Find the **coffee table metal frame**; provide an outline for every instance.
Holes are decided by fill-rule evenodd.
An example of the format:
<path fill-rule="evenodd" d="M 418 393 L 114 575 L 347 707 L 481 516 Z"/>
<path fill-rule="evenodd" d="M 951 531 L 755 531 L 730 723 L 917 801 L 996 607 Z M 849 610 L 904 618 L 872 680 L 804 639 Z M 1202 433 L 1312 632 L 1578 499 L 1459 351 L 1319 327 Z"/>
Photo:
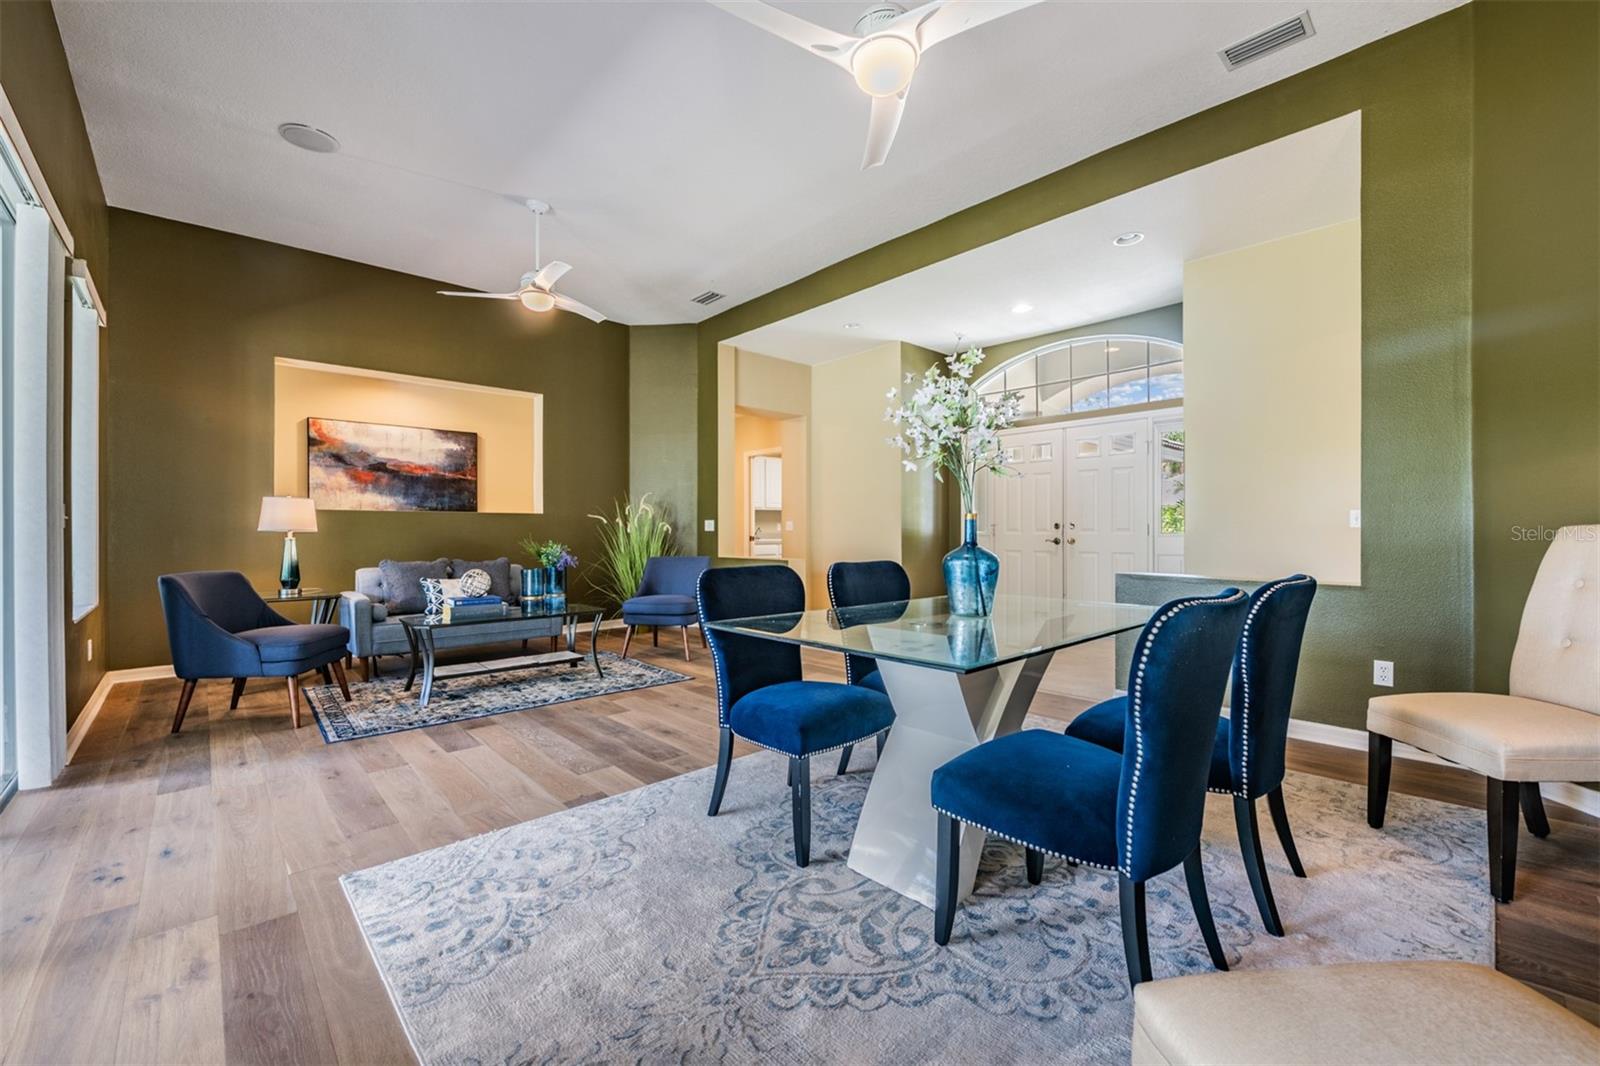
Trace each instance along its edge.
<path fill-rule="evenodd" d="M 565 636 L 565 650 L 507 657 L 503 665 L 495 665 L 492 659 L 480 669 L 449 674 L 451 678 L 477 676 L 494 673 L 564 664 L 576 667 L 586 657 L 575 649 L 579 621 L 585 617 L 592 617 L 590 658 L 598 677 L 604 676 L 598 652 L 598 637 L 605 613 L 604 609 L 579 603 L 574 603 L 539 613 L 527 613 L 537 608 L 507 608 L 503 615 L 445 621 L 442 617 L 422 614 L 399 617 L 410 648 L 410 670 L 403 690 L 410 691 L 421 672 L 420 707 L 428 707 L 436 675 L 435 630 L 522 621 L 535 629 L 535 623 L 544 623 L 524 637 L 514 635 L 501 638 L 513 640 L 549 636 Z M 559 621 L 560 627 L 557 633 L 548 632 L 551 621 Z M 453 646 L 446 651 L 459 650 Z"/>

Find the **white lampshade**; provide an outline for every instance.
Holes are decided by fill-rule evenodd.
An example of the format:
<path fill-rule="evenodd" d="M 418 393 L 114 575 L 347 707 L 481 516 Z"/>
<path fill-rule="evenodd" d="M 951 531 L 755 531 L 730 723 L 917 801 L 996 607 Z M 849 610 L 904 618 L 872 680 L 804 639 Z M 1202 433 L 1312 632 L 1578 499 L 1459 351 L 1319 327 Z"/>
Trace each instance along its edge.
<path fill-rule="evenodd" d="M 315 532 L 317 528 L 315 503 L 309 498 L 285 496 L 262 497 L 258 531 L 269 532 Z"/>
<path fill-rule="evenodd" d="M 909 83 L 918 64 L 919 56 L 917 48 L 908 40 L 892 34 L 887 34 L 868 39 L 857 47 L 851 58 L 851 68 L 859 87 L 874 98 L 892 96 L 902 91 Z"/>
<path fill-rule="evenodd" d="M 547 312 L 555 306 L 555 299 L 549 292 L 533 287 L 528 287 L 520 291 L 519 298 L 524 307 L 535 312 Z"/>

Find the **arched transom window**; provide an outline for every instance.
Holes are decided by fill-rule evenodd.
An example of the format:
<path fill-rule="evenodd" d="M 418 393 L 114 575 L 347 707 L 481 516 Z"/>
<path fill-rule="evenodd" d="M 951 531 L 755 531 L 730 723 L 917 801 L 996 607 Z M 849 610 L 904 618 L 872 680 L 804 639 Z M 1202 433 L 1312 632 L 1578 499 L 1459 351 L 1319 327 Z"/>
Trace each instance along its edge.
<path fill-rule="evenodd" d="M 1181 344 L 1147 336 L 1102 335 L 1057 342 L 1026 352 L 979 378 L 976 391 L 985 396 L 1014 391 L 1022 395 L 1022 418 L 1077 414 L 1181 398 L 1183 394 L 1183 352 Z"/>

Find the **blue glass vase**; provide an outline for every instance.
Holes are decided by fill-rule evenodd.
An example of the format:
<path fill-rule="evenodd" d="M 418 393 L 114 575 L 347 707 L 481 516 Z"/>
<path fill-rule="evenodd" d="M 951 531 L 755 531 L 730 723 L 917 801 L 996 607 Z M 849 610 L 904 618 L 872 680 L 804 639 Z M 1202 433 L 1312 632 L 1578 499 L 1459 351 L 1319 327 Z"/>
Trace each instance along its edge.
<path fill-rule="evenodd" d="M 943 568 L 950 610 L 953 614 L 968 616 L 988 616 L 992 611 L 999 573 L 999 558 L 977 543 L 977 514 L 965 513 L 963 520 L 963 543 L 944 557 Z"/>
<path fill-rule="evenodd" d="M 522 571 L 522 581 L 521 600 L 526 604 L 537 606 L 543 604 L 547 591 L 546 568 L 534 566 L 526 566 Z"/>

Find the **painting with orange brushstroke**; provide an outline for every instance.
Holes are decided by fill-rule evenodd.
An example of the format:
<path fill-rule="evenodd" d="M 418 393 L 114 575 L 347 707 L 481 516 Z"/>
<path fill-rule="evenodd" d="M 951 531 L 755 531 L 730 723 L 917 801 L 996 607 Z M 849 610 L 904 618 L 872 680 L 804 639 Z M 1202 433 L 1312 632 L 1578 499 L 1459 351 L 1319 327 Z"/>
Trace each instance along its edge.
<path fill-rule="evenodd" d="M 309 494 L 320 510 L 477 511 L 478 445 L 477 433 L 379 424 L 311 417 L 307 419 Z"/>

